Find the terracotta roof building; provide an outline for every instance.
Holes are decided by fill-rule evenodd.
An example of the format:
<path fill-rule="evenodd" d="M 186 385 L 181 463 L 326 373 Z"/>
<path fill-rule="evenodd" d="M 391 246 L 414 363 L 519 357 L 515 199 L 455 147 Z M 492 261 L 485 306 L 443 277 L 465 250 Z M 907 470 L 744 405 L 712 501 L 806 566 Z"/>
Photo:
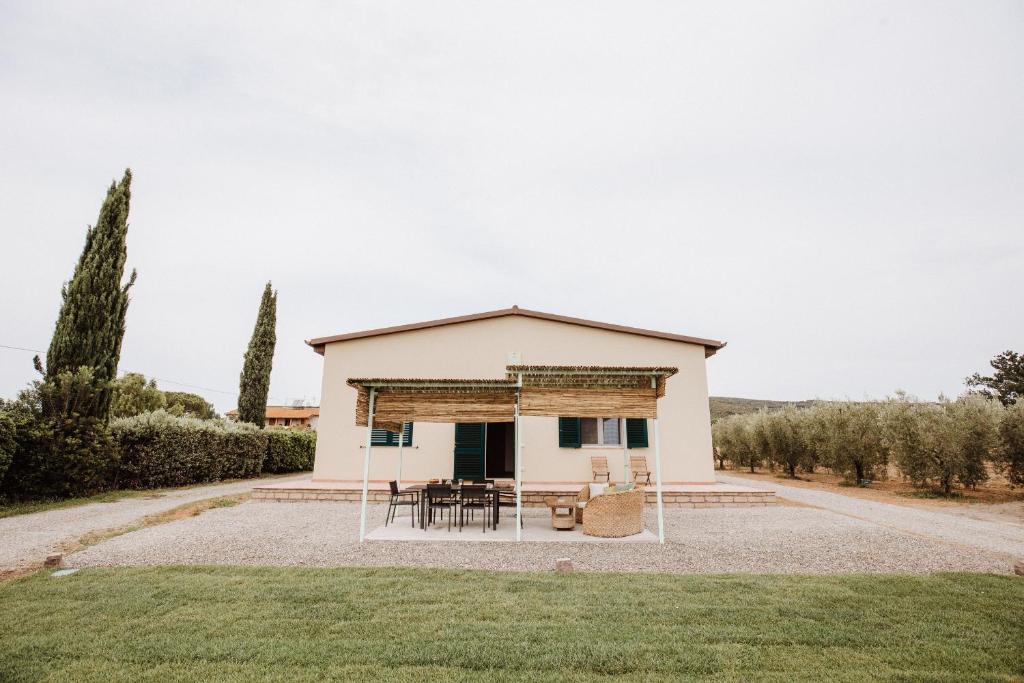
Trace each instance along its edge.
<path fill-rule="evenodd" d="M 320 411 L 319 406 L 266 406 L 266 427 L 300 428 L 316 430 Z M 227 411 L 226 415 L 230 420 L 238 421 L 238 409 Z"/>

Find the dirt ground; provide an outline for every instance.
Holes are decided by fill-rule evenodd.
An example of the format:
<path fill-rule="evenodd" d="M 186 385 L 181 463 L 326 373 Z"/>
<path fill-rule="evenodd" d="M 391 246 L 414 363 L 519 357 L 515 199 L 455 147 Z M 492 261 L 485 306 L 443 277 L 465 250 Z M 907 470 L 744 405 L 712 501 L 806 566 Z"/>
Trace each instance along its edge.
<path fill-rule="evenodd" d="M 1024 489 L 1011 487 L 1005 478 L 997 472 L 990 472 L 991 477 L 987 483 L 974 489 L 957 489 L 952 497 L 945 497 L 931 490 L 916 488 L 902 478 L 894 468 L 890 468 L 889 478 L 875 481 L 867 487 L 857 487 L 845 483 L 842 477 L 826 471 L 818 471 L 813 473 L 799 472 L 794 480 L 779 470 L 773 472 L 763 468 L 757 468 L 753 474 L 747 469 L 733 469 L 719 470 L 724 475 L 774 482 L 790 486 L 817 489 L 870 500 L 926 509 L 940 509 L 944 512 L 958 514 L 977 519 L 1024 523 Z"/>

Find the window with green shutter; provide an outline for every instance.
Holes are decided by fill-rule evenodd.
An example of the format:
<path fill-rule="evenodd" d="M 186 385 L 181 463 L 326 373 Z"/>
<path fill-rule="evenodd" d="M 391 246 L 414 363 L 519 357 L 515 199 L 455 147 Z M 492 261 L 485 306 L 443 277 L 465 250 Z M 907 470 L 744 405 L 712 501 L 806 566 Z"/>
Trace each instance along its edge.
<path fill-rule="evenodd" d="M 559 417 L 559 447 L 564 448 L 581 448 L 581 420 L 577 417 Z"/>
<path fill-rule="evenodd" d="M 398 434 L 381 429 L 373 429 L 371 437 L 371 446 L 398 447 Z M 412 441 L 413 423 L 409 422 L 404 424 L 402 445 L 408 447 L 412 445 Z"/>
<path fill-rule="evenodd" d="M 628 448 L 644 448 L 648 447 L 647 419 L 626 419 L 627 445 Z"/>

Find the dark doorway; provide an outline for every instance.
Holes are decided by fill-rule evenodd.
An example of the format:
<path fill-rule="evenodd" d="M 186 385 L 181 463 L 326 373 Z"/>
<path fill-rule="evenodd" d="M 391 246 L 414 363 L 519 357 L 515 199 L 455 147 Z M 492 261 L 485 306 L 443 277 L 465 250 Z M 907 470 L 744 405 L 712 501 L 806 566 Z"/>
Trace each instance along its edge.
<path fill-rule="evenodd" d="M 514 423 L 488 423 L 486 431 L 486 477 L 491 479 L 502 478 L 514 478 Z"/>

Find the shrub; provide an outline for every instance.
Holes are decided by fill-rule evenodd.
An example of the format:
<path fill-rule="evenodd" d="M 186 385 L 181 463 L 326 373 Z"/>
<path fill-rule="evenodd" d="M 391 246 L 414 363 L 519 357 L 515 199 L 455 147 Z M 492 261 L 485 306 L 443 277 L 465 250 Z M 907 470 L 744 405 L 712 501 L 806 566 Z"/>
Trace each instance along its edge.
<path fill-rule="evenodd" d="M 1 486 L 4 496 L 16 499 L 39 497 L 71 497 L 91 494 L 110 488 L 116 463 L 116 454 L 105 422 L 95 415 L 97 402 L 101 400 L 102 389 L 90 368 L 83 367 L 74 372 L 62 372 L 45 381 L 35 383 L 21 394 L 18 401 L 7 404 L 4 412 L 14 423 L 14 453 Z"/>
<path fill-rule="evenodd" d="M 312 470 L 313 466 L 316 446 L 316 434 L 313 430 L 290 429 L 268 429 L 267 433 L 267 450 L 262 470 L 265 473 L 280 473 Z"/>
<path fill-rule="evenodd" d="M 216 419 L 218 416 L 213 406 L 200 396 L 195 393 L 172 391 L 163 392 L 169 412 L 175 413 L 179 412 L 184 415 L 201 419 Z"/>
<path fill-rule="evenodd" d="M 115 418 L 128 417 L 165 408 L 167 404 L 164 393 L 160 391 L 154 379 L 147 380 L 141 373 L 128 373 L 112 382 L 110 417 Z"/>
<path fill-rule="evenodd" d="M 117 482 L 123 488 L 152 488 L 259 476 L 267 449 L 267 434 L 251 425 L 173 416 L 162 410 L 113 421 L 111 429 L 120 454 Z"/>

